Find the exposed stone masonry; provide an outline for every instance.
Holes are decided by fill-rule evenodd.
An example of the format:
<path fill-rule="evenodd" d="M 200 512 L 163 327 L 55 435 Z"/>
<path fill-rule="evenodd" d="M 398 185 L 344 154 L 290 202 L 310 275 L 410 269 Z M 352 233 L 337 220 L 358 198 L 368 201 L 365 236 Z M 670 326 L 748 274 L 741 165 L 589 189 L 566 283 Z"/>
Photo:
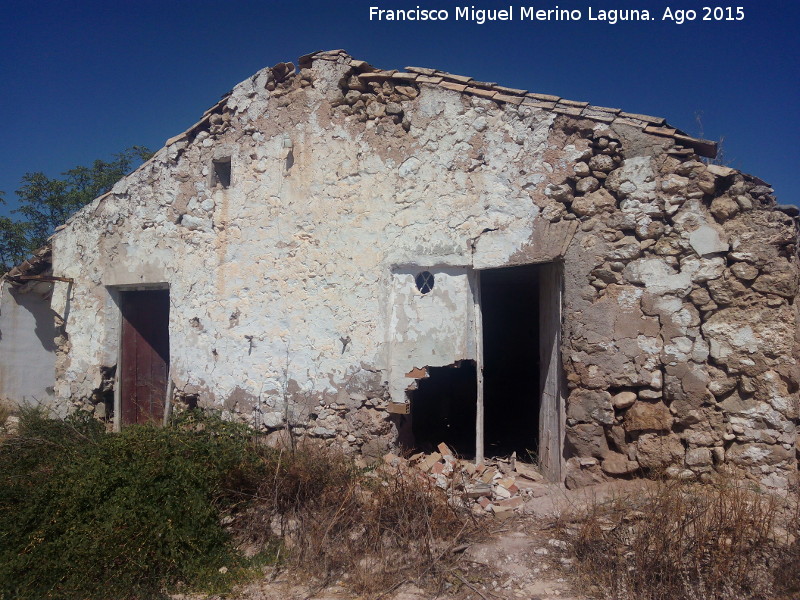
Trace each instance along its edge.
<path fill-rule="evenodd" d="M 81 405 L 95 406 L 116 360 L 115 312 L 104 287 L 168 280 L 171 300 L 170 336 L 174 401 L 188 398 L 278 434 L 286 427 L 378 458 L 397 441 L 396 419 L 386 411 L 392 398 L 389 379 L 397 353 L 389 310 L 396 265 L 434 265 L 454 269 L 487 268 L 556 260 L 565 264 L 561 355 L 565 379 L 567 484 L 574 485 L 662 470 L 675 477 L 696 478 L 727 463 L 768 486 L 785 487 L 796 480 L 798 407 L 797 334 L 797 209 L 778 206 L 770 188 L 757 178 L 700 160 L 715 155 L 715 144 L 689 137 L 660 119 L 505 87 L 431 69 L 379 70 L 338 50 L 301 57 L 298 72 L 292 63 L 281 63 L 238 85 L 186 132 L 174 137 L 147 163 L 73 218 L 54 238 L 55 274 L 75 278 L 75 288 L 54 305 L 59 316 L 68 316 L 69 343 L 59 349 L 57 394 Z M 212 161 L 232 157 L 231 190 L 214 185 Z M 474 359 L 470 354 L 449 356 L 436 345 L 440 364 L 420 355 L 415 368 Z M 433 335 L 409 316 L 409 340 Z M 469 305 L 471 298 L 453 295 L 452 306 Z M 90 330 L 79 324 L 90 318 L 99 324 Z M 455 311 L 442 320 L 470 318 Z"/>
<path fill-rule="evenodd" d="M 629 475 L 643 469 L 685 478 L 701 477 L 724 462 L 747 469 L 763 483 L 784 488 L 796 475 L 798 401 L 795 350 L 797 277 L 796 232 L 793 207 L 777 210 L 771 190 L 759 181 L 728 168 L 668 154 L 652 159 L 622 159 L 625 150 L 618 141 L 594 131 L 590 150 L 564 184 L 550 186 L 544 193 L 565 205 L 564 219 L 574 215 L 581 219 L 581 232 L 599 234 L 606 243 L 603 251 L 595 254 L 588 285 L 583 287 L 576 312 L 565 320 L 580 325 L 571 336 L 564 358 L 570 388 L 567 415 L 568 484 L 579 485 L 611 476 Z"/>

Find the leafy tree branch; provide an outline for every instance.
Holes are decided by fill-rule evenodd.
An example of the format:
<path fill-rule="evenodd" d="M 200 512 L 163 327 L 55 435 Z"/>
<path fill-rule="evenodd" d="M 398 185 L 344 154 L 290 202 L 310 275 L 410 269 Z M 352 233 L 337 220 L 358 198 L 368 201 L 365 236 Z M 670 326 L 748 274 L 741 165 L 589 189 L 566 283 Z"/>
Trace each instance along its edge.
<path fill-rule="evenodd" d="M 75 212 L 98 196 L 110 190 L 116 182 L 144 161 L 151 157 L 153 153 L 143 146 L 134 146 L 117 154 L 109 161 L 98 159 L 88 166 L 77 166 L 63 173 L 61 178 L 51 178 L 41 172 L 29 172 L 22 177 L 21 186 L 16 192 L 20 205 L 11 212 L 19 218 L 0 217 L 0 266 L 4 272 L 25 258 L 27 254 L 44 245 L 57 226 L 63 223 Z M 0 191 L 0 203 L 5 204 L 4 194 Z"/>

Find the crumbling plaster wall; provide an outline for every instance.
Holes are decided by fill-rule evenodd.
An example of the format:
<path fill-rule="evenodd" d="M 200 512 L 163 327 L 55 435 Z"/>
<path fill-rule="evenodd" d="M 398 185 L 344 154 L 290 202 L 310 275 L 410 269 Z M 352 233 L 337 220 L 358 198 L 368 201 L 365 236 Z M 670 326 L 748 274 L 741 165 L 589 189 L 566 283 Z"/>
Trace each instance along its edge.
<path fill-rule="evenodd" d="M 22 285 L 14 285 L 4 280 L 0 284 L 0 372 L 0 400 L 9 401 L 17 406 L 38 406 L 52 410 L 54 397 L 53 378 L 47 375 L 54 373 L 55 355 L 55 326 L 50 304 L 52 283 L 32 282 Z"/>
<path fill-rule="evenodd" d="M 474 294 L 475 278 L 466 267 L 422 267 L 434 271 L 434 288 L 430 293 L 422 294 L 416 289 L 415 278 L 421 267 L 398 268 L 393 274 L 392 293 L 389 301 L 391 315 L 387 330 L 388 370 L 388 394 L 396 403 L 407 402 L 406 393 L 410 384 L 408 374 L 429 366 L 449 365 L 461 360 L 477 360 Z"/>
<path fill-rule="evenodd" d="M 54 238 L 54 273 L 76 280 L 68 296 L 65 285 L 54 303 L 69 336 L 59 356 L 57 394 L 65 401 L 84 404 L 102 380 L 101 366 L 116 363 L 119 314 L 108 286 L 169 283 L 171 372 L 178 398 L 186 393 L 264 427 L 279 428 L 286 419 L 310 434 L 361 447 L 393 441 L 394 429 L 382 408 L 415 381 L 405 376 L 408 367 L 438 366 L 474 356 L 474 339 L 423 342 L 413 357 L 414 340 L 456 329 L 471 330 L 470 270 L 563 259 L 565 272 L 562 360 L 568 383 L 566 456 L 573 485 L 660 467 L 684 477 L 701 475 L 727 459 L 772 485 L 784 486 L 796 471 L 796 233 L 793 218 L 775 209 L 770 189 L 736 171 L 705 165 L 669 138 L 647 134 L 621 120 L 590 120 L 516 102 L 500 102 L 436 84 L 435 78 L 382 75 L 342 54 L 322 55 L 297 73 L 286 63 L 260 72 L 238 86 L 186 133 L 171 140 L 154 158 L 74 217 Z M 431 270 L 445 283 L 425 298 L 411 288 L 414 268 Z M 213 184 L 213 160 L 231 156 L 233 182 L 227 190 Z"/>
<path fill-rule="evenodd" d="M 276 85 L 269 69 L 238 86 L 211 124 L 192 139 L 173 142 L 106 196 L 77 214 L 55 237 L 55 271 L 77 281 L 68 304 L 69 351 L 60 358 L 58 393 L 62 398 L 87 398 L 100 380 L 98 365 L 116 363 L 119 314 L 106 286 L 169 283 L 172 312 L 170 319 L 171 367 L 177 390 L 249 415 L 260 402 L 263 421 L 273 427 L 284 419 L 286 394 L 291 391 L 298 419 L 317 410 L 320 401 L 351 405 L 364 395 L 382 398 L 390 354 L 387 329 L 392 317 L 392 279 L 399 270 L 416 264 L 441 274 L 443 269 L 469 267 L 477 253 L 485 266 L 501 266 L 530 239 L 538 211 L 524 187 L 543 186 L 549 173 L 573 161 L 579 153 L 573 146 L 545 161 L 553 116 L 532 110 L 526 118 L 499 110 L 489 100 L 470 100 L 435 87 L 405 103 L 410 130 L 389 119 L 378 121 L 351 115 L 330 103 L 343 101 L 339 83 L 350 69 L 346 64 L 317 62 L 314 69 Z M 209 184 L 212 159 L 220 157 L 220 147 L 232 155 L 232 185 L 227 191 Z M 466 357 L 448 353 L 419 357 L 420 366 L 445 364 L 475 356 L 471 350 Z M 476 245 L 484 231 L 507 229 L 501 243 Z M 447 302 L 454 307 L 467 297 L 463 293 Z M 424 334 L 431 324 L 410 322 Z M 94 327 L 82 327 L 89 314 Z M 433 291 L 441 299 L 446 286 Z"/>

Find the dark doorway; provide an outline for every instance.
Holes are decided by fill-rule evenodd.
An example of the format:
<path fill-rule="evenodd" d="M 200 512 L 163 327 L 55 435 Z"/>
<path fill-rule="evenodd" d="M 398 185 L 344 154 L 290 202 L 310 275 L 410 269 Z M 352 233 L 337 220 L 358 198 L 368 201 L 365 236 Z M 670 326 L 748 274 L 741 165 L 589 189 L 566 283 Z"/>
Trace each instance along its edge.
<path fill-rule="evenodd" d="M 516 451 L 518 457 L 527 460 L 537 457 L 539 452 L 539 418 L 541 383 L 539 352 L 540 277 L 541 269 L 537 264 L 480 271 L 480 287 L 483 340 L 484 442 L 486 456 L 504 456 Z"/>
<path fill-rule="evenodd" d="M 435 450 L 439 442 L 444 442 L 461 457 L 470 458 L 475 457 L 475 445 L 476 435 L 475 428 L 477 387 L 476 366 L 474 361 L 466 360 L 449 367 L 431 367 L 427 369 L 428 376 L 418 380 L 418 388 L 410 393 L 412 428 L 414 444 L 418 450 L 429 452 Z"/>
<path fill-rule="evenodd" d="M 168 329 L 169 307 L 169 290 L 147 290 L 143 291 L 125 291 L 120 293 L 120 305 L 122 316 L 121 371 L 121 382 L 120 395 L 122 424 L 153 422 L 161 422 L 164 416 L 169 366 L 169 336 Z"/>

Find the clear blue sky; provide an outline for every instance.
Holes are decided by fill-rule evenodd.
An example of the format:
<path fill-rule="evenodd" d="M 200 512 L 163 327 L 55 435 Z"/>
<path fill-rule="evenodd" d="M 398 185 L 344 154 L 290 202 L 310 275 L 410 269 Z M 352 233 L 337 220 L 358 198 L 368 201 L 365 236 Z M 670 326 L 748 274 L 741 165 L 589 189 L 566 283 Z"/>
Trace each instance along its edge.
<path fill-rule="evenodd" d="M 737 22 L 701 22 L 703 2 L 567 1 L 538 4 L 531 2 L 473 2 L 475 8 L 494 8 L 526 6 L 581 9 L 584 19 L 579 22 L 508 22 L 479 24 L 454 20 L 455 6 L 471 5 L 446 1 L 388 2 L 304 2 L 213 0 L 106 0 L 101 2 L 1 0 L 0 7 L 0 106 L 5 117 L 0 148 L 0 186 L 12 206 L 22 174 L 40 169 L 51 176 L 137 144 L 159 149 L 166 139 L 187 128 L 224 93 L 259 69 L 319 49 L 341 48 L 379 67 L 430 66 L 482 80 L 667 118 L 669 123 L 692 134 L 723 141 L 726 162 L 772 183 L 782 203 L 798 203 L 800 196 L 794 183 L 800 163 L 800 2 L 738 0 L 746 18 Z M 385 8 L 440 8 L 450 10 L 449 22 L 369 22 L 370 5 Z M 587 21 L 589 5 L 594 9 L 649 9 L 656 21 L 611 24 Z M 698 10 L 698 21 L 678 25 L 660 20 L 665 7 Z M 701 114 L 702 132 L 695 117 Z"/>

